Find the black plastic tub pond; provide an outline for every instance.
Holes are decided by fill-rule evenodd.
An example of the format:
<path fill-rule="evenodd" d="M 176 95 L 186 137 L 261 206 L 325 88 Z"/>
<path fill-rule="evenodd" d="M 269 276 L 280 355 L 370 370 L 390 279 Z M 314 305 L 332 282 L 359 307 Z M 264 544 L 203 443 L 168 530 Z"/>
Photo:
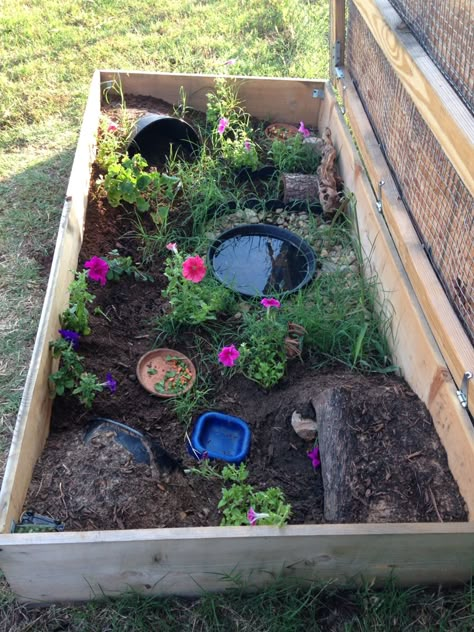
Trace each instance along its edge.
<path fill-rule="evenodd" d="M 214 241 L 209 250 L 208 257 L 210 265 L 216 278 L 226 286 L 245 296 L 270 296 L 296 292 L 311 281 L 316 271 L 316 257 L 309 244 L 297 235 L 285 229 L 267 224 L 251 224 L 237 226 L 223 233 Z"/>

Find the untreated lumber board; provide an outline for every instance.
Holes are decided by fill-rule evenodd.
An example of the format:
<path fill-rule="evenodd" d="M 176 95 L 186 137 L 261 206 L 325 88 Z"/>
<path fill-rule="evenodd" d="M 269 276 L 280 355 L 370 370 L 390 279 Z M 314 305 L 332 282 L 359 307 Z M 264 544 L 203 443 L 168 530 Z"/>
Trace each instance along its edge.
<path fill-rule="evenodd" d="M 474 524 L 441 524 L 357 525 L 300 525 L 281 528 L 273 527 L 217 527 L 49 534 L 17 534 L 14 546 L 4 546 L 14 536 L 0 536 L 0 563 L 14 592 L 21 600 L 49 602 L 85 600 L 105 595 L 116 596 L 132 590 L 144 594 L 197 596 L 204 591 L 222 591 L 229 587 L 229 578 L 236 577 L 252 586 L 265 586 L 281 576 L 310 580 L 338 582 L 343 585 L 374 580 L 379 584 L 393 577 L 399 584 L 460 583 L 470 579 L 474 558 Z"/>
<path fill-rule="evenodd" d="M 400 367 L 407 382 L 426 405 L 431 414 L 440 439 L 447 453 L 449 466 L 466 502 L 470 520 L 474 520 L 474 428 L 467 413 L 459 404 L 455 386 L 419 303 L 383 217 L 377 210 L 373 191 L 358 153 L 349 135 L 331 86 L 326 84 L 327 97 L 322 108 L 320 126 L 329 126 L 339 157 L 339 167 L 347 189 L 355 194 L 357 201 L 357 213 L 361 245 L 368 257 L 368 265 L 377 275 L 380 281 L 380 298 L 385 301 L 388 310 L 393 312 L 391 341 L 393 360 Z M 360 142 L 372 148 L 377 143 L 369 126 Z M 406 248 L 418 248 L 422 253 L 421 244 L 407 243 Z M 370 157 L 363 160 L 367 166 Z M 386 164 L 382 156 L 379 162 Z"/>
<path fill-rule="evenodd" d="M 406 209 L 399 196 L 398 190 L 356 91 L 347 71 L 345 70 L 344 86 L 346 111 L 358 146 L 373 187 L 377 189 L 377 183 L 383 180 L 384 184 L 381 190 L 383 214 L 395 243 L 405 269 L 443 356 L 456 384 L 460 387 L 464 373 L 468 371 L 474 373 L 474 349 L 441 285 L 421 243 Z M 468 382 L 468 401 L 470 413 L 474 415 L 474 379 Z"/>
<path fill-rule="evenodd" d="M 474 196 L 474 172 L 472 168 L 474 161 L 474 121 L 469 111 L 427 54 L 417 42 L 388 0 L 352 0 L 372 33 L 375 39 L 420 113 L 466 186 L 470 193 Z"/>
<path fill-rule="evenodd" d="M 346 4 L 345 0 L 330 0 L 330 66 L 331 76 L 334 84 L 335 76 L 335 66 L 340 66 L 344 65 L 345 51 L 345 16 Z"/>
<path fill-rule="evenodd" d="M 321 100 L 314 91 L 324 89 L 324 81 L 295 78 L 279 78 L 249 77 L 234 75 L 230 76 L 220 75 L 235 84 L 238 89 L 238 95 L 243 107 L 257 117 L 272 122 L 298 123 L 303 119 L 306 125 L 317 127 Z M 123 92 L 139 95 L 152 96 L 176 105 L 180 99 L 180 87 L 185 84 L 186 101 L 187 105 L 205 113 L 207 105 L 207 95 L 215 86 L 215 75 L 130 72 L 108 70 L 101 73 L 102 81 L 119 81 Z"/>
<path fill-rule="evenodd" d="M 90 170 L 95 154 L 95 141 L 100 111 L 100 74 L 96 72 L 93 78 L 70 177 L 56 242 L 56 247 L 34 348 L 10 449 L 0 494 L 0 532 L 10 532 L 11 521 L 20 515 L 36 462 L 41 453 L 48 434 L 52 402 L 48 385 L 52 364 L 49 342 L 58 337 L 59 315 L 67 306 L 69 285 L 72 280 L 82 242 L 84 214 L 89 187 Z"/>

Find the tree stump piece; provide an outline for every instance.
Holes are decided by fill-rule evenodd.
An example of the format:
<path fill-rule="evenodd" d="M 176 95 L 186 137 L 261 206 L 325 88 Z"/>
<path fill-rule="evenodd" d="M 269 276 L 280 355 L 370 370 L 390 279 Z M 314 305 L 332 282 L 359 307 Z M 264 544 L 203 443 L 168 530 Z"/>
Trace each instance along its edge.
<path fill-rule="evenodd" d="M 284 173 L 282 175 L 283 189 L 284 195 L 283 200 L 285 204 L 294 201 L 317 201 L 319 192 L 318 180 L 318 176 L 314 175 L 298 174 L 292 174 Z"/>

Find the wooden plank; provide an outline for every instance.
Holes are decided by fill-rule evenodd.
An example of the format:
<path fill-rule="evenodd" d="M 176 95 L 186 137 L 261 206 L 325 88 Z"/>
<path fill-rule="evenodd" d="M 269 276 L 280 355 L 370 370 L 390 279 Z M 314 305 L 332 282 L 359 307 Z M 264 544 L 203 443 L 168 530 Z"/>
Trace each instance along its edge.
<path fill-rule="evenodd" d="M 474 373 L 474 349 L 439 281 L 417 235 L 412 222 L 399 196 L 397 188 L 371 127 L 353 84 L 346 70 L 344 82 L 345 86 L 346 111 L 374 189 L 381 180 L 385 182 L 382 191 L 383 212 L 406 271 L 443 356 L 456 384 L 460 387 L 465 370 Z M 469 380 L 468 387 L 469 411 L 474 415 L 474 380 Z"/>
<path fill-rule="evenodd" d="M 462 583 L 471 577 L 474 560 L 474 524 L 450 524 L 438 525 L 304 525 L 281 528 L 271 527 L 214 527 L 187 529 L 170 529 L 0 536 L 0 563 L 14 592 L 21 600 L 49 602 L 85 600 L 106 595 L 117 596 L 131 590 L 148 595 L 200 595 L 204 591 L 223 591 L 231 586 L 230 576 L 249 583 L 251 587 L 267 585 L 278 577 L 337 582 L 343 585 L 375 580 L 380 583 L 392 576 L 399 584 Z"/>
<path fill-rule="evenodd" d="M 224 76 L 238 87 L 238 94 L 244 108 L 260 119 L 272 122 L 298 123 L 301 119 L 309 126 L 317 126 L 321 99 L 313 97 L 313 90 L 324 90 L 324 81 L 318 80 L 233 76 Z M 189 106 L 205 112 L 207 104 L 207 95 L 215 86 L 215 75 L 128 72 L 108 70 L 101 72 L 102 81 L 120 81 L 124 93 L 150 96 L 162 99 L 172 104 L 177 104 L 180 100 L 180 87 L 185 86 L 186 102 Z"/>
<path fill-rule="evenodd" d="M 378 275 L 383 289 L 381 299 L 386 298 L 393 310 L 392 343 L 394 362 L 401 367 L 404 377 L 418 396 L 423 400 L 431 414 L 442 444 L 446 450 L 451 471 L 466 502 L 470 518 L 474 521 L 474 428 L 467 413 L 459 404 L 455 387 L 442 356 L 432 334 L 383 217 L 376 209 L 375 198 L 364 168 L 348 132 L 340 110 L 335 101 L 331 87 L 327 85 L 328 96 L 325 100 L 321 115 L 321 127 L 327 125 L 332 130 L 334 143 L 338 151 L 340 171 L 346 186 L 357 197 L 357 214 L 362 245 L 366 253 L 370 255 L 369 264 Z M 377 144 L 370 127 L 364 129 L 363 137 L 356 133 L 358 128 L 354 124 L 353 129 L 359 146 L 363 152 L 364 164 L 371 170 L 372 157 L 367 148 L 375 151 Z M 421 245 L 413 240 L 410 233 L 401 244 L 402 248 L 415 250 L 419 254 L 418 263 L 422 253 Z M 389 170 L 382 156 L 376 161 L 379 168 L 382 164 Z M 354 109 L 354 96 L 352 92 L 350 103 Z M 346 107 L 349 107 L 349 99 L 346 93 Z M 389 207 L 384 198 L 385 211 Z"/>
<path fill-rule="evenodd" d="M 334 70 L 336 66 L 344 66 L 345 52 L 345 19 L 346 5 L 345 0 L 330 0 L 330 71 L 332 80 L 334 85 L 335 79 L 335 72 Z"/>
<path fill-rule="evenodd" d="M 52 370 L 52 365 L 49 342 L 56 338 L 59 325 L 59 314 L 65 309 L 68 299 L 68 286 L 72 279 L 72 270 L 76 270 L 81 241 L 89 186 L 90 168 L 95 155 L 95 137 L 99 119 L 100 89 L 99 73 L 94 74 L 76 151 L 60 223 L 52 265 L 32 357 L 15 427 L 0 494 L 0 532 L 10 532 L 12 519 L 17 519 L 21 512 L 34 467 L 48 435 L 52 401 L 49 390 L 48 377 Z"/>
<path fill-rule="evenodd" d="M 371 31 L 375 39 L 422 116 L 471 194 L 474 195 L 474 172 L 472 168 L 474 161 L 474 121 L 468 110 L 426 53 L 407 29 L 400 17 L 387 0 L 352 0 Z"/>

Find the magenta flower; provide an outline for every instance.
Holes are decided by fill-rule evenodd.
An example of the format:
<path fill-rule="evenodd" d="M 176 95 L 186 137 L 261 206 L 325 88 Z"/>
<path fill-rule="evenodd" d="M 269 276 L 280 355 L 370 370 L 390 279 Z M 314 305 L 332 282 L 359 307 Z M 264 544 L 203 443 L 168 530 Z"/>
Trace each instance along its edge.
<path fill-rule="evenodd" d="M 258 520 L 261 519 L 268 518 L 270 514 L 266 513 L 259 513 L 255 512 L 254 508 L 250 507 L 247 514 L 247 518 L 249 521 L 251 526 L 255 526 Z"/>
<path fill-rule="evenodd" d="M 217 130 L 219 134 L 223 134 L 225 130 L 228 126 L 229 125 L 229 121 L 228 119 L 223 117 L 223 118 L 220 119 L 219 122 Z"/>
<path fill-rule="evenodd" d="M 246 151 L 250 151 L 251 149 L 251 144 L 249 140 L 245 140 L 244 143 L 244 148 Z"/>
<path fill-rule="evenodd" d="M 228 367 L 232 367 L 240 356 L 240 353 L 236 347 L 232 344 L 233 345 L 223 347 L 218 355 L 219 362 Z"/>
<path fill-rule="evenodd" d="M 107 373 L 106 376 L 106 382 L 102 384 L 109 389 L 111 393 L 115 393 L 117 386 L 117 381 L 113 379 L 111 373 Z"/>
<path fill-rule="evenodd" d="M 306 138 L 310 136 L 310 132 L 305 126 L 303 121 L 301 121 L 299 126 L 298 131 L 299 132 Z"/>
<path fill-rule="evenodd" d="M 199 283 L 205 277 L 206 273 L 206 267 L 203 260 L 200 256 L 195 256 L 193 257 L 189 257 L 183 262 L 182 269 L 182 273 L 185 278 L 195 283 Z"/>
<path fill-rule="evenodd" d="M 313 468 L 318 468 L 321 464 L 321 462 L 319 456 L 319 448 L 320 447 L 316 446 L 311 451 L 307 452 L 307 455 L 311 460 Z"/>
<path fill-rule="evenodd" d="M 89 260 L 85 262 L 84 267 L 89 270 L 88 275 L 89 278 L 96 281 L 99 281 L 102 286 L 105 286 L 107 274 L 109 270 L 109 266 L 107 262 L 99 257 L 94 256 Z"/>
<path fill-rule="evenodd" d="M 109 126 L 108 124 L 107 132 L 114 132 L 118 130 L 118 126 L 113 122 L 110 122 Z"/>
<path fill-rule="evenodd" d="M 277 299 L 273 298 L 265 298 L 261 300 L 261 304 L 268 310 L 271 308 L 280 308 L 281 304 Z"/>
<path fill-rule="evenodd" d="M 78 347 L 80 339 L 80 334 L 72 330 L 68 330 L 60 329 L 58 332 L 62 337 L 65 340 L 71 343 L 74 350 L 76 350 Z"/>
<path fill-rule="evenodd" d="M 175 254 L 179 253 L 178 252 L 177 243 L 175 242 L 171 242 L 166 245 L 166 247 L 167 249 Z"/>

